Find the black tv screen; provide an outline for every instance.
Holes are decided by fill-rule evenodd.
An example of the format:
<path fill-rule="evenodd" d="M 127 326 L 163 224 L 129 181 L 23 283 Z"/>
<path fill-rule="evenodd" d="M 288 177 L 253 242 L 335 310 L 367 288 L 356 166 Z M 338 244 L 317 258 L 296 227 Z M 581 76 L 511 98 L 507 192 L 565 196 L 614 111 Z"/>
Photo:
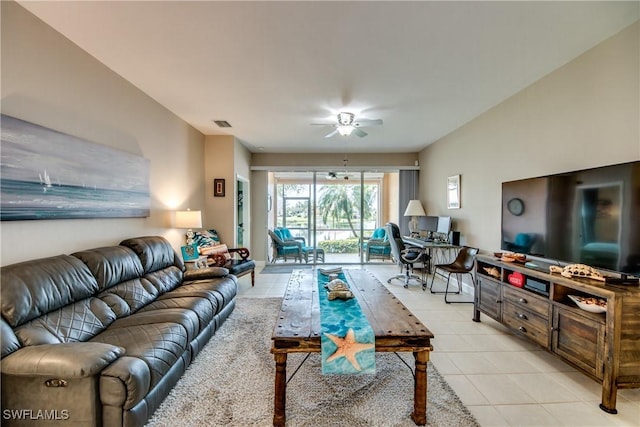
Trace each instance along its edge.
<path fill-rule="evenodd" d="M 640 275 L 640 161 L 502 183 L 502 249 L 569 263 L 580 263 L 603 269 Z"/>

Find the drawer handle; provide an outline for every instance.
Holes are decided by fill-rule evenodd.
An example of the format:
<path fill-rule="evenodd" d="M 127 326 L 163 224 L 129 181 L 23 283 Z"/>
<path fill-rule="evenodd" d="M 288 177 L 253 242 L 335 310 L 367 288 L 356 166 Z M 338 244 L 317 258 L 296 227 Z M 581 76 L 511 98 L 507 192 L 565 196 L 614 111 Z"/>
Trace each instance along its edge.
<path fill-rule="evenodd" d="M 518 312 L 517 317 L 523 320 L 528 320 L 528 318 L 525 314 L 521 313 L 519 313 Z"/>
<path fill-rule="evenodd" d="M 525 304 L 529 303 L 528 302 L 525 298 L 519 298 L 519 302 Z"/>
<path fill-rule="evenodd" d="M 497 302 L 498 304 L 502 302 L 501 300 L 496 300 L 496 304 Z"/>
<path fill-rule="evenodd" d="M 520 332 L 525 333 L 527 332 L 526 328 L 524 326 L 520 326 L 518 329 Z"/>

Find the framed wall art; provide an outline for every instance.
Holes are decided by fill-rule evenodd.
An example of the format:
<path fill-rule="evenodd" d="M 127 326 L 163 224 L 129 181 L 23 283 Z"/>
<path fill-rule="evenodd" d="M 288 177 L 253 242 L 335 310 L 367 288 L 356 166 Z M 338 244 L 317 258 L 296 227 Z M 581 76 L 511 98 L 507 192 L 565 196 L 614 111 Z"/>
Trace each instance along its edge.
<path fill-rule="evenodd" d="M 214 197 L 224 197 L 225 195 L 225 179 L 214 179 Z"/>
<path fill-rule="evenodd" d="M 460 200 L 460 175 L 455 175 L 447 178 L 447 209 L 459 209 L 461 205 Z"/>
<path fill-rule="evenodd" d="M 6 115 L 2 115 L 1 139 L 2 149 L 0 192 L 0 217 L 1 221 L 20 220 L 96 218 L 149 217 L 150 208 L 149 161 L 140 156 L 95 143 Z"/>

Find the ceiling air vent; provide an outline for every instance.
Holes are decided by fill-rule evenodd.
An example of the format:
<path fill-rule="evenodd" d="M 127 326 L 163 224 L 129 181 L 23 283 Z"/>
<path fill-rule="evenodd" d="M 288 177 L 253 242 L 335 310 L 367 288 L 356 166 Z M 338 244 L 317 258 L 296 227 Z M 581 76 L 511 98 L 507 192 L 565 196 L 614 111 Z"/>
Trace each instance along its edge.
<path fill-rule="evenodd" d="M 230 128 L 231 126 L 229 122 L 225 120 L 213 120 L 213 121 L 218 127 L 223 128 Z"/>

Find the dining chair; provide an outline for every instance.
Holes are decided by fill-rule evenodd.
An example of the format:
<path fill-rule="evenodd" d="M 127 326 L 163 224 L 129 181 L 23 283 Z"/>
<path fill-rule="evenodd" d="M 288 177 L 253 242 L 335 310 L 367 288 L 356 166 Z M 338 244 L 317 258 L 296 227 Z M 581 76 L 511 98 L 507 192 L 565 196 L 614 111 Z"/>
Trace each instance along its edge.
<path fill-rule="evenodd" d="M 457 294 L 461 294 L 462 284 L 461 277 L 466 274 L 470 274 L 475 291 L 475 278 L 473 274 L 473 268 L 475 264 L 475 259 L 479 250 L 473 247 L 463 246 L 453 262 L 446 264 L 437 264 L 435 265 L 429 289 L 431 293 L 444 293 L 444 299 L 447 304 L 452 303 L 472 303 L 475 301 L 450 301 L 448 300 L 450 280 L 452 274 L 456 274 L 458 291 L 452 293 Z M 434 291 L 433 286 L 434 280 L 439 269 L 446 274 L 447 280 L 445 291 Z M 426 282 L 423 286 L 423 290 L 426 290 Z"/>

